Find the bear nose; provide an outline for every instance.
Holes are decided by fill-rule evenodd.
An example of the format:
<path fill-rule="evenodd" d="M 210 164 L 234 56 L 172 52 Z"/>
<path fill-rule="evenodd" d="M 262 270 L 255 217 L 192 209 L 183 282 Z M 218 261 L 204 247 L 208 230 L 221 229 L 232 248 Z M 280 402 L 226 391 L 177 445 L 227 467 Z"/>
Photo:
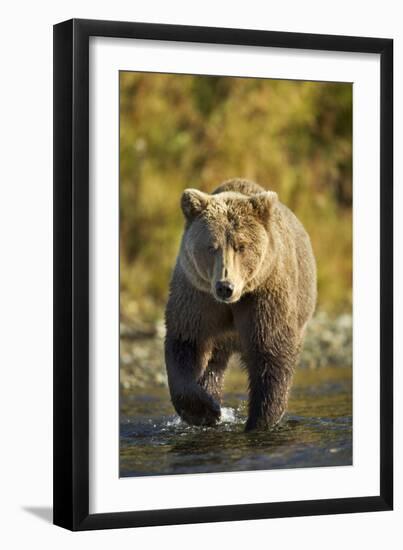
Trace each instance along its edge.
<path fill-rule="evenodd" d="M 222 299 L 227 299 L 231 297 L 233 293 L 234 288 L 233 284 L 227 281 L 218 281 L 216 284 L 216 292 L 218 297 Z"/>

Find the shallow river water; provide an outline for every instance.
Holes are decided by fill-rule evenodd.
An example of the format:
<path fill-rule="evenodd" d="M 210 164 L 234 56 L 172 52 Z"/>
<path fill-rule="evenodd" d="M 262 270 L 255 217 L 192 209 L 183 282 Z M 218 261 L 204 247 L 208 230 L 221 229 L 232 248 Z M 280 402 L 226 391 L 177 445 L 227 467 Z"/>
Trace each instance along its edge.
<path fill-rule="evenodd" d="M 314 370 L 302 369 L 297 371 L 290 397 L 288 412 L 278 427 L 271 431 L 244 433 L 247 408 L 246 378 L 244 373 L 235 368 L 227 375 L 221 424 L 214 428 L 191 427 L 181 421 L 174 413 L 167 388 L 144 388 L 131 393 L 123 392 L 121 396 L 120 437 L 120 477 L 232 471 L 258 470 L 345 465 L 352 465 L 352 369 L 339 367 L 327 367 Z"/>

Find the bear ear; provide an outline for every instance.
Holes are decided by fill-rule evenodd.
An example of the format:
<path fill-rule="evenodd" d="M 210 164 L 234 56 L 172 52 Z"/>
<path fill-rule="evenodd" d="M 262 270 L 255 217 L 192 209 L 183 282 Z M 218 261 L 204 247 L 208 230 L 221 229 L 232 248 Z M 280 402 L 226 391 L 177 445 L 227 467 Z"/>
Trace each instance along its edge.
<path fill-rule="evenodd" d="M 266 191 L 252 196 L 250 200 L 253 210 L 256 215 L 263 223 L 267 222 L 273 209 L 278 201 L 278 197 L 276 192 L 270 191 Z"/>
<path fill-rule="evenodd" d="M 186 219 L 189 221 L 193 220 L 196 217 L 206 208 L 210 200 L 210 195 L 207 194 L 195 189 L 185 189 L 182 195 L 181 202 L 181 207 Z"/>

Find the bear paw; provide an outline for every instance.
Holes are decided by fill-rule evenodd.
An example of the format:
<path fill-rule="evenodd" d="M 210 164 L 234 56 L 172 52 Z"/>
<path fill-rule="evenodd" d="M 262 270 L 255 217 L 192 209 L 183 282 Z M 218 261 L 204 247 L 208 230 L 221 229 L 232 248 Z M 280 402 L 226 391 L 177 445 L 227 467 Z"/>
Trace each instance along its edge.
<path fill-rule="evenodd" d="M 174 405 L 176 410 L 182 419 L 190 425 L 203 426 L 213 426 L 217 424 L 221 417 L 221 409 L 219 404 L 210 395 L 205 392 L 200 391 L 194 392 L 178 396 L 173 399 Z"/>
<path fill-rule="evenodd" d="M 273 418 L 257 417 L 249 417 L 245 426 L 245 432 L 267 430 L 271 430 L 278 426 L 282 419 L 284 414 L 284 411 L 281 415 L 274 419 Z"/>

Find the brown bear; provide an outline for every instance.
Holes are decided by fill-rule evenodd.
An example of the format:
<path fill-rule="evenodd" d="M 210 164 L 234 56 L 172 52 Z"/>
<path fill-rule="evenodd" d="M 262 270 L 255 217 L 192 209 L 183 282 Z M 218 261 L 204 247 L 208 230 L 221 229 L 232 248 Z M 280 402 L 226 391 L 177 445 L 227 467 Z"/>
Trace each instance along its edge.
<path fill-rule="evenodd" d="M 233 179 L 222 184 L 211 195 L 191 188 L 183 192 L 181 203 L 186 222 L 179 253 L 170 286 L 170 293 L 166 309 L 166 326 L 165 359 L 172 402 L 179 416 L 189 424 L 213 426 L 219 421 L 224 373 L 231 354 L 239 352 L 247 369 L 249 381 L 249 403 L 246 430 L 268 428 L 277 424 L 285 412 L 293 373 L 303 341 L 305 329 L 315 309 L 316 297 L 316 267 L 310 240 L 303 226 L 292 212 L 278 200 L 277 194 L 247 180 Z"/>

